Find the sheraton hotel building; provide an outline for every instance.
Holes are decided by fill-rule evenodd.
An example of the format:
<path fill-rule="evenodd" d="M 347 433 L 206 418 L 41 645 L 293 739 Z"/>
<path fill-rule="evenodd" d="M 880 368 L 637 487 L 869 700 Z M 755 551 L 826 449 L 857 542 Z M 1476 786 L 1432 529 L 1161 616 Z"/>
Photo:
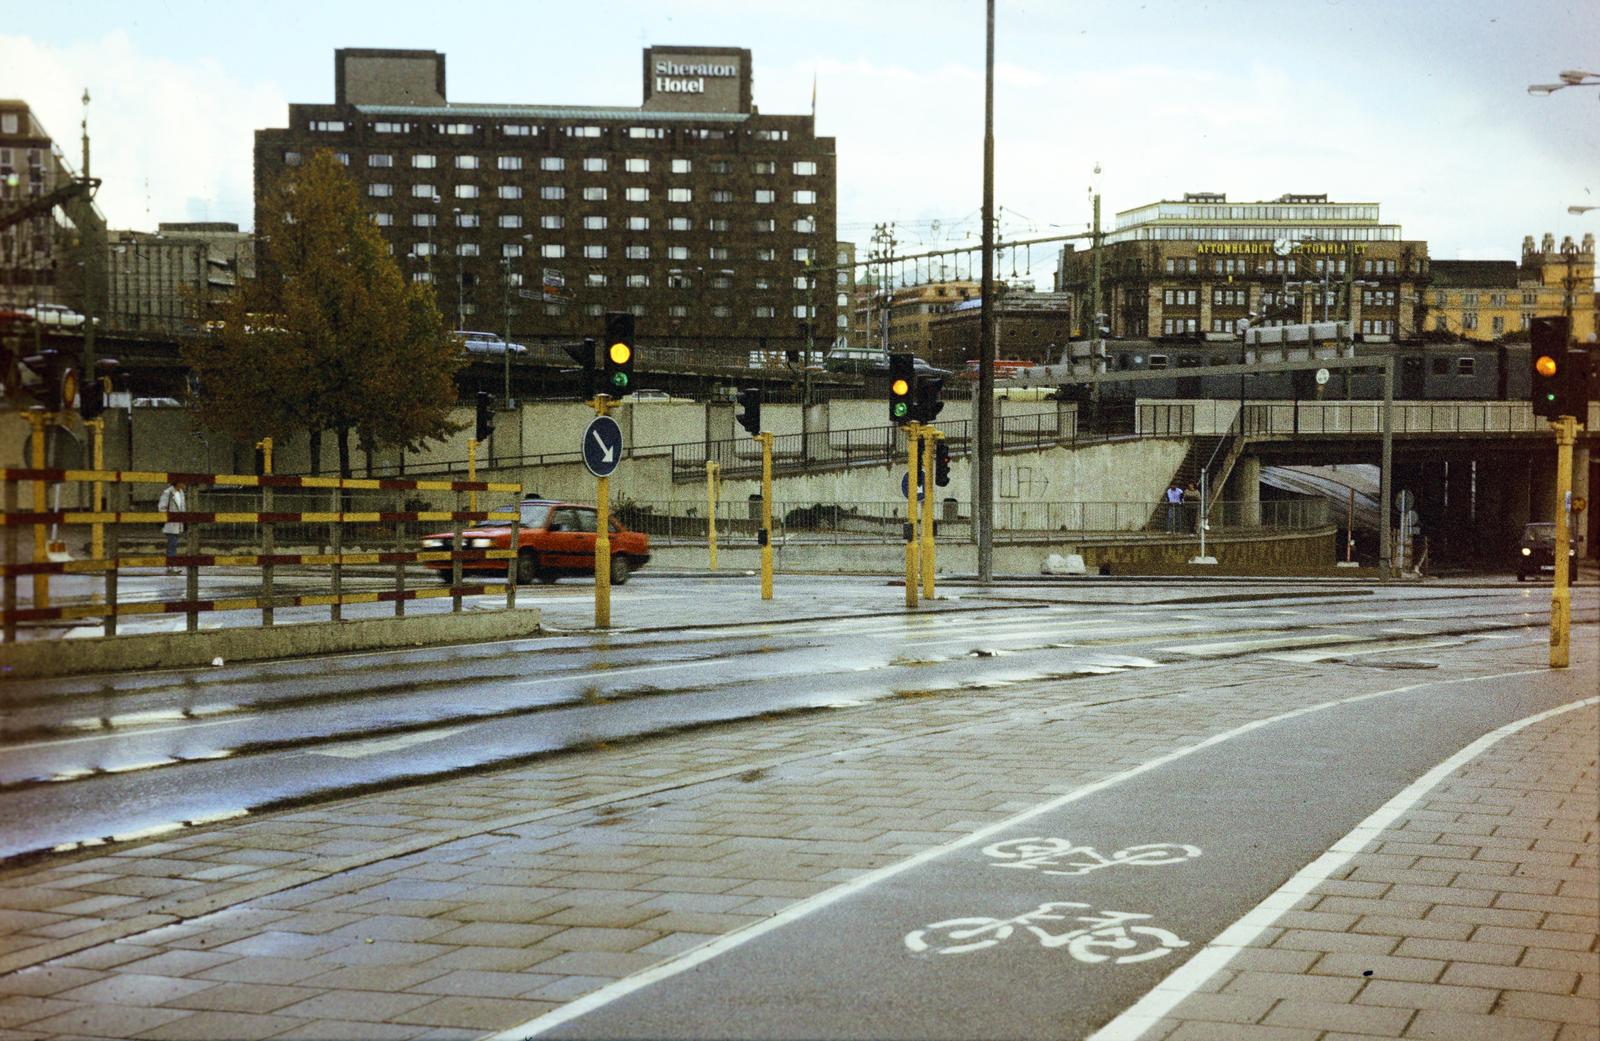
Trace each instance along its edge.
<path fill-rule="evenodd" d="M 684 348 L 703 360 L 743 361 L 755 350 L 826 349 L 844 332 L 851 272 L 835 271 L 836 173 L 834 139 L 814 136 L 814 116 L 761 115 L 752 101 L 749 49 L 654 46 L 643 51 L 643 104 L 637 108 L 451 103 L 446 98 L 445 55 L 431 51 L 350 49 L 336 51 L 334 104 L 290 104 L 288 126 L 256 131 L 255 166 L 257 197 L 317 148 L 328 148 L 348 167 L 408 278 L 436 283 L 439 309 L 461 328 L 504 331 L 521 343 L 559 343 L 597 334 L 606 311 L 631 311 L 643 346 Z"/>

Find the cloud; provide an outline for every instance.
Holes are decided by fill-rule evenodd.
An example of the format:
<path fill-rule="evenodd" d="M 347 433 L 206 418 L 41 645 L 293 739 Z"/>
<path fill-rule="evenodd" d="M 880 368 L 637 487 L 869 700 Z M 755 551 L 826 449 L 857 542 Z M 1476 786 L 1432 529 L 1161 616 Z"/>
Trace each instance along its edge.
<path fill-rule="evenodd" d="M 153 230 L 158 222 L 198 219 L 232 221 L 247 229 L 253 221 L 253 129 L 282 124 L 288 111 L 281 91 L 274 83 L 242 84 L 210 58 L 180 63 L 143 54 L 119 29 L 100 37 L 57 48 L 22 37 L 0 35 L 0 96 L 25 99 L 74 169 L 81 165 L 80 124 L 83 118 L 82 95 L 87 87 L 91 100 L 88 112 L 92 173 L 104 179 L 96 201 L 112 227 Z"/>

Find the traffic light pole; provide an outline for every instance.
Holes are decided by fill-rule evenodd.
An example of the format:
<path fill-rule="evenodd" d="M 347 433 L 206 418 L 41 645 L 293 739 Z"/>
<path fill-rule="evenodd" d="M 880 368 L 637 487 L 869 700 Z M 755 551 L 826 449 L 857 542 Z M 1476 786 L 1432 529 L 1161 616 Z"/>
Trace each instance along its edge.
<path fill-rule="evenodd" d="M 597 511 L 595 553 L 595 628 L 610 628 L 610 616 L 611 557 L 609 533 L 609 478 L 597 476 L 596 505 Z M 608 416 L 610 411 L 617 403 L 605 394 L 600 394 L 590 403 L 598 416 Z M 507 569 L 514 568 L 517 562 L 510 559 Z M 514 574 L 508 571 L 508 578 L 514 580 Z"/>
<path fill-rule="evenodd" d="M 923 503 L 921 511 L 921 567 L 923 586 L 923 597 L 930 601 L 935 600 L 935 555 L 933 501 L 933 493 L 935 470 L 935 442 L 941 433 L 932 426 L 921 427 L 923 446 Z"/>
<path fill-rule="evenodd" d="M 1579 425 L 1573 416 L 1563 416 L 1549 423 L 1556 435 L 1557 451 L 1557 470 L 1555 515 L 1556 533 L 1550 633 L 1550 667 L 1566 668 L 1569 664 L 1571 609 L 1569 576 L 1570 517 L 1569 504 L 1572 488 L 1572 451 Z"/>
<path fill-rule="evenodd" d="M 469 439 L 468 481 L 476 481 L 476 452 L 481 442 L 476 439 Z M 469 511 L 476 511 L 476 491 L 469 491 Z"/>
<path fill-rule="evenodd" d="M 905 600 L 907 608 L 916 608 L 918 604 L 918 493 L 919 489 L 918 470 L 921 425 L 911 421 L 903 427 L 908 447 L 907 505 L 908 531 L 906 550 Z"/>
<path fill-rule="evenodd" d="M 717 532 L 716 528 L 717 504 L 720 481 L 720 465 L 714 461 L 706 460 L 708 509 L 707 514 L 708 526 L 709 570 L 716 571 L 718 566 L 717 555 Z"/>
<path fill-rule="evenodd" d="M 31 428 L 32 466 L 38 470 L 46 468 L 46 428 L 55 418 L 36 406 L 27 413 Z M 33 576 L 33 605 L 37 610 L 50 607 L 49 588 L 49 574 L 38 573 Z M 34 534 L 32 559 L 35 564 L 47 561 L 47 528 L 43 523 L 34 525 Z M 35 513 L 44 513 L 47 508 L 46 482 L 36 479 L 33 483 L 33 508 Z"/>
<path fill-rule="evenodd" d="M 762 524 L 764 535 L 761 547 L 761 563 L 762 575 L 761 598 L 765 600 L 773 600 L 772 496 L 772 454 L 774 435 L 766 430 L 754 437 L 762 444 Z"/>

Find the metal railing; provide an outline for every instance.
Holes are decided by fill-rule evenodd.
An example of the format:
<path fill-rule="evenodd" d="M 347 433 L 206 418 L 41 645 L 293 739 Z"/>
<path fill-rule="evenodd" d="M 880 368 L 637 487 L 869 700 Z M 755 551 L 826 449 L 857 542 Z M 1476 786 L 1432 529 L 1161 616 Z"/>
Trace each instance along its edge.
<path fill-rule="evenodd" d="M 1350 435 L 1377 435 L 1383 432 L 1383 401 L 1301 401 L 1297 402 L 1248 403 L 1241 410 L 1239 431 L 1247 436 L 1279 434 Z M 1547 424 L 1533 416 L 1531 405 L 1523 401 L 1394 402 L 1393 434 L 1546 433 Z"/>
<path fill-rule="evenodd" d="M 462 530 L 492 517 L 509 523 L 514 547 L 521 515 L 516 508 L 478 509 L 470 499 L 463 510 L 461 499 L 482 494 L 519 501 L 523 490 L 518 483 L 317 478 L 274 476 L 42 469 L 0 470 L 5 507 L 0 516 L 3 560 L 0 564 L 0 617 L 6 642 L 15 642 L 19 626 L 101 619 L 104 635 L 116 635 L 120 617 L 171 614 L 186 615 L 186 631 L 197 632 L 201 613 L 259 609 L 262 625 L 272 625 L 277 608 L 326 606 L 338 621 L 346 604 L 393 602 L 395 616 L 404 616 L 406 601 L 450 596 L 453 611 L 462 611 L 462 596 L 485 594 L 491 587 L 462 585 L 462 566 L 509 560 L 516 550 L 463 546 Z M 96 486 L 90 502 L 98 504 L 107 485 L 118 500 L 133 501 L 136 485 L 187 484 L 195 509 L 61 510 L 43 509 L 48 485 L 72 482 Z M 119 587 L 122 575 L 151 571 L 183 572 L 186 587 L 180 600 L 164 599 L 164 591 L 146 587 L 130 594 Z M 73 559 L 47 551 L 50 534 L 58 524 L 90 529 L 90 559 Z M 297 575 L 326 576 L 327 591 L 281 595 L 274 587 L 277 568 L 298 567 Z M 444 588 L 408 588 L 407 565 L 451 562 Z M 217 579 L 217 589 L 238 592 L 238 569 L 257 570 L 260 584 L 258 595 L 201 597 L 201 576 Z M 420 531 L 442 528 L 454 532 L 451 549 L 418 552 L 415 540 Z M 53 604 L 50 585 L 54 576 L 102 576 L 103 591 L 77 583 Z M 19 560 L 19 530 L 32 526 L 35 546 L 30 561 Z M 367 565 L 360 592 L 345 590 L 346 568 Z M 183 524 L 175 553 L 169 552 L 162 525 Z M 18 508 L 19 486 L 33 486 L 32 510 Z M 20 602 L 18 578 L 32 578 L 27 606 Z M 505 583 L 508 609 L 515 606 L 515 583 Z M 448 500 L 441 509 L 417 495 Z"/>
<path fill-rule="evenodd" d="M 1198 504 L 1177 504 L 1171 512 L 1144 502 L 1038 502 L 996 501 L 994 538 L 1000 542 L 1032 541 L 1065 535 L 1076 538 L 1162 535 L 1195 536 Z M 901 542 L 906 503 L 902 500 L 840 504 L 775 502 L 772 508 L 774 539 L 831 544 Z M 1329 524 L 1329 507 L 1325 498 L 1298 500 L 1230 501 L 1211 503 L 1209 533 L 1271 534 L 1320 529 Z M 622 501 L 613 506 L 613 515 L 628 528 L 649 535 L 657 545 L 704 545 L 707 539 L 706 503 L 702 501 Z M 761 523 L 761 500 L 718 502 L 715 522 L 719 540 L 755 539 Z M 971 514 L 969 504 L 937 496 L 933 506 L 937 538 L 966 542 L 971 536 Z"/>

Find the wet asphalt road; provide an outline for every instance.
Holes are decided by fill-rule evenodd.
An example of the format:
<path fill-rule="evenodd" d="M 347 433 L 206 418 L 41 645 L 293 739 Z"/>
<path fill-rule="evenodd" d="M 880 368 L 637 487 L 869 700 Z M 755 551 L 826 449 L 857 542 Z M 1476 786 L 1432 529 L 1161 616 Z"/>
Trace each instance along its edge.
<path fill-rule="evenodd" d="M 1260 654 L 1298 661 L 1411 651 L 1516 636 L 1547 621 L 1548 603 L 1536 590 L 1196 584 L 1060 587 L 1030 585 L 978 594 L 969 587 L 914 614 L 895 603 L 902 593 L 873 580 L 785 578 L 785 593 L 793 597 L 810 582 L 814 603 L 843 605 L 839 611 L 794 606 L 807 620 L 746 621 L 738 600 L 754 596 L 753 583 L 663 578 L 631 584 L 623 596 L 660 603 L 643 616 L 684 626 L 581 633 L 586 598 L 577 591 L 547 599 L 546 624 L 572 626 L 567 634 L 473 646 L 343 656 L 256 665 L 8 684 L 0 733 L 0 793 L 4 794 L 0 857 L 147 834 L 280 806 L 526 760 L 551 752 L 772 713 L 847 710 L 888 697 L 1081 680 L 1114 671 L 1178 668 Z M 1594 609 L 1574 604 L 1579 621 Z"/>

